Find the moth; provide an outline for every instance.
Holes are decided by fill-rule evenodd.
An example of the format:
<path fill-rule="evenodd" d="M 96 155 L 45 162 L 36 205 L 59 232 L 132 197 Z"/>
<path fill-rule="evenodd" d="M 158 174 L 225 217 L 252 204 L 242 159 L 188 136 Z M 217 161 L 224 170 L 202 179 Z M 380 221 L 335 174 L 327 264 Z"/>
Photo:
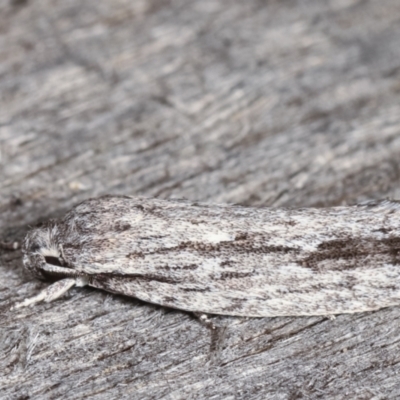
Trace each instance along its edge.
<path fill-rule="evenodd" d="M 178 200 L 167 200 L 121 196 L 107 196 L 87 200 L 77 205 L 60 220 L 52 220 L 28 232 L 23 244 L 24 264 L 36 277 L 56 281 L 37 296 L 19 303 L 16 307 L 27 306 L 43 300 L 51 301 L 61 296 L 73 286 L 89 286 L 167 307 L 198 313 L 253 317 L 324 315 L 361 312 L 400 304 L 400 202 L 386 200 L 353 206 L 293 209 L 275 208 L 254 208 L 231 205 L 217 205 Z"/>

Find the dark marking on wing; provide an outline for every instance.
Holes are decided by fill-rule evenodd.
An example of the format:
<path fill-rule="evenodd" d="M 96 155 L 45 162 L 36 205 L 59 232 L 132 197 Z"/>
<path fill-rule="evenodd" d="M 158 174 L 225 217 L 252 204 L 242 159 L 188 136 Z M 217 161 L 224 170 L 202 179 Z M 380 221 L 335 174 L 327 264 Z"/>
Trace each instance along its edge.
<path fill-rule="evenodd" d="M 209 288 L 187 288 L 183 287 L 180 289 L 186 292 L 208 292 L 210 291 Z"/>
<path fill-rule="evenodd" d="M 382 239 L 358 239 L 350 238 L 328 241 L 320 244 L 317 251 L 311 253 L 306 257 L 300 261 L 302 265 L 314 269 L 319 269 L 319 263 L 328 260 L 340 260 L 346 262 L 330 263 L 329 268 L 333 270 L 341 270 L 352 269 L 363 266 L 363 260 L 372 255 L 380 257 L 383 261 L 385 256 L 387 256 L 387 261 L 395 265 L 400 265 L 400 238 L 397 237 Z"/>
<path fill-rule="evenodd" d="M 149 274 L 123 274 L 116 272 L 111 273 L 102 273 L 93 275 L 93 276 L 89 275 L 89 279 L 95 279 L 100 282 L 108 281 L 111 278 L 122 278 L 124 282 L 128 282 L 131 280 L 140 280 L 148 282 L 154 281 L 162 283 L 176 284 L 181 283 L 181 280 L 172 279 L 164 276 L 160 276 Z"/>
<path fill-rule="evenodd" d="M 392 231 L 392 228 L 387 228 L 384 227 L 380 228 L 372 231 L 375 232 L 380 232 L 386 234 L 387 234 Z"/>
<path fill-rule="evenodd" d="M 205 221 L 200 219 L 198 220 L 193 219 L 188 222 L 192 223 L 190 224 L 197 225 L 205 223 Z"/>
<path fill-rule="evenodd" d="M 119 232 L 121 232 L 129 230 L 131 227 L 132 226 L 128 223 L 124 222 L 117 222 L 114 226 L 114 231 Z"/>
<path fill-rule="evenodd" d="M 166 254 L 174 252 L 179 252 L 187 250 L 196 252 L 202 255 L 216 255 L 220 253 L 233 252 L 237 254 L 258 254 L 281 253 L 290 253 L 288 252 L 298 253 L 299 249 L 295 247 L 276 245 L 267 245 L 260 241 L 247 240 L 239 239 L 241 240 L 218 242 L 220 243 L 187 242 L 183 242 L 176 246 L 160 248 L 155 251 L 144 252 L 142 251 L 129 253 L 126 257 L 131 258 L 145 257 L 147 255 L 162 254 Z"/>
<path fill-rule="evenodd" d="M 239 309 L 243 309 L 244 308 L 247 301 L 247 299 L 235 298 L 231 298 L 230 301 L 231 304 L 229 306 L 223 307 L 223 310 L 229 313 L 229 312 L 233 312 Z M 267 296 L 264 298 L 268 298 Z"/>
<path fill-rule="evenodd" d="M 220 267 L 231 266 L 231 265 L 237 263 L 234 261 L 229 260 L 225 260 L 220 263 Z"/>
<path fill-rule="evenodd" d="M 244 241 L 249 239 L 249 234 L 246 232 L 241 232 L 237 233 L 235 237 L 235 241 Z"/>
<path fill-rule="evenodd" d="M 128 253 L 125 257 L 129 259 L 145 258 L 145 253 L 144 253 L 140 251 L 136 252 L 134 252 Z"/>
<path fill-rule="evenodd" d="M 293 220 L 288 220 L 290 221 L 286 221 L 285 224 L 291 226 L 293 226 L 298 225 L 296 224 L 298 223 Z"/>
<path fill-rule="evenodd" d="M 240 272 L 229 271 L 225 272 L 222 272 L 220 275 L 219 280 L 238 279 L 248 277 L 255 276 L 255 271 L 247 272 Z"/>
<path fill-rule="evenodd" d="M 171 266 L 167 265 L 158 267 L 159 269 L 168 270 L 195 270 L 200 267 L 196 264 L 186 264 L 188 265 L 176 266 L 178 265 Z"/>
<path fill-rule="evenodd" d="M 161 239 L 167 236 L 168 235 L 151 235 L 147 236 L 142 236 L 138 237 L 138 240 L 148 240 Z"/>

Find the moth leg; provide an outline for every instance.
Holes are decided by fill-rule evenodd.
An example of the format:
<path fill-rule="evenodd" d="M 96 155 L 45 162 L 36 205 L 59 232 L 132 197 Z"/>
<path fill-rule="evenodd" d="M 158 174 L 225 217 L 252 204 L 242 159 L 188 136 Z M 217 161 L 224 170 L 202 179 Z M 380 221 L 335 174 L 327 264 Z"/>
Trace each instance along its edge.
<path fill-rule="evenodd" d="M 11 310 L 32 305 L 41 302 L 41 301 L 50 302 L 60 297 L 68 291 L 72 287 L 75 285 L 79 285 L 79 282 L 77 282 L 77 279 L 70 278 L 66 278 L 56 282 L 49 286 L 43 290 L 37 295 L 33 297 L 26 299 L 12 307 Z"/>
<path fill-rule="evenodd" d="M 203 313 L 193 312 L 194 316 L 206 327 L 211 331 L 211 335 L 210 350 L 213 354 L 219 348 L 221 343 L 224 338 L 224 336 L 225 328 L 222 328 L 215 325 L 208 316 L 208 315 Z"/>
<path fill-rule="evenodd" d="M 209 329 L 215 331 L 217 330 L 217 328 L 208 316 L 207 314 L 203 313 L 193 312 L 194 316 L 205 326 Z"/>

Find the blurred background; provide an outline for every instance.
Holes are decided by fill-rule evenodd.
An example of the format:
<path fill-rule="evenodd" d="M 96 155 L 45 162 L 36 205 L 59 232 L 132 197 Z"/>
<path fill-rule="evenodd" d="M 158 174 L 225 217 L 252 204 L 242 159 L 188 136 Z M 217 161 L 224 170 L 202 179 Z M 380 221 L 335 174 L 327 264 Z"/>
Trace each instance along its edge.
<path fill-rule="evenodd" d="M 50 202 L 53 207 L 105 193 L 120 193 L 269 205 L 329 205 L 397 194 L 400 117 L 400 3 L 393 0 L 278 1 L 268 0 L 234 1 L 181 1 L 177 0 L 91 1 L 3 0 L 0 4 L 0 141 L 1 148 L 0 201 L 4 206 L 11 196 L 20 196 L 36 213 L 45 214 Z"/>
<path fill-rule="evenodd" d="M 388 197 L 400 198 L 400 2 L 396 0 L 97 0 L 0 0 L 0 238 L 21 240 L 29 225 L 58 216 L 83 199 L 108 193 L 235 203 L 260 206 L 330 206 Z M 219 399 L 223 376 L 243 388 L 251 375 L 254 381 L 249 390 L 260 384 L 259 398 L 295 398 L 301 392 L 311 397 L 330 388 L 326 382 L 341 376 L 334 395 L 356 393 L 356 387 L 366 387 L 372 382 L 381 382 L 380 390 L 388 395 L 396 383 L 388 378 L 393 370 L 387 355 L 371 353 L 369 333 L 380 324 L 368 319 L 369 328 L 350 346 L 354 352 L 351 367 L 338 349 L 329 348 L 330 353 L 321 353 L 301 339 L 294 360 L 278 353 L 279 364 L 260 370 L 255 367 L 273 356 L 266 350 L 264 359 L 252 360 L 253 349 L 266 347 L 260 341 L 270 342 L 274 329 L 269 321 L 262 330 L 256 321 L 250 348 L 232 350 L 241 334 L 236 331 L 222 356 L 224 368 L 219 369 L 221 383 L 208 382 L 208 369 L 203 382 L 195 373 L 181 383 L 170 380 L 157 395 L 145 395 L 146 379 L 163 382 L 163 378 L 149 372 L 154 363 L 143 370 L 141 386 L 140 398 L 161 398 L 160 393 L 178 393 L 199 382 Z M 0 262 L 0 299 L 32 295 L 38 287 L 22 270 L 20 256 L 7 253 Z M 79 328 L 68 308 L 63 309 L 64 318 L 53 320 L 47 328 L 53 337 L 60 331 L 59 342 L 72 365 L 82 365 L 80 342 L 72 339 Z M 177 313 L 177 327 L 193 323 L 199 335 L 189 341 L 187 359 L 182 353 L 183 338 L 160 345 L 162 349 L 175 349 L 182 370 L 196 370 L 188 360 L 203 350 L 208 338 L 196 323 Z M 61 374 L 56 367 L 49 369 L 50 384 L 37 368 L 26 388 L 56 399 L 62 392 L 52 386 L 63 380 L 74 386 L 78 371 Z M 105 294 L 92 293 L 79 305 L 83 319 L 101 305 Z M 98 370 L 110 377 L 107 398 L 118 398 L 116 385 L 128 382 L 103 366 Z M 307 328 L 307 337 L 334 343 L 332 328 Z M 36 315 L 26 315 L 16 326 L 43 328 L 43 320 L 52 321 L 46 313 L 41 319 Z M 46 365 L 52 347 L 39 339 L 35 357 Z M 282 337 L 312 325 L 309 319 L 299 319 Z M 358 317 L 346 316 L 346 329 L 355 331 L 361 326 Z M 110 318 L 99 327 L 106 338 L 116 325 Z M 11 399 L 16 393 L 9 374 L 3 382 Z M 120 365 L 122 356 L 137 357 L 135 347 L 106 365 Z M 342 373 L 334 372 L 324 362 L 335 356 Z M 256 364 L 235 367 L 232 359 L 245 359 Z M 94 347 L 93 360 L 110 348 L 110 342 L 101 349 Z M 169 354 L 163 360 L 165 374 L 171 373 Z M 299 364 L 305 375 L 301 378 L 291 368 Z M 119 343 L 125 343 L 133 330 L 128 328 Z M 396 344 L 397 336 L 386 335 L 384 339 Z M 31 344 L 36 331 L 23 336 Z M 154 308 L 141 306 L 141 312 L 154 313 Z M 159 332 L 153 323 L 152 328 L 159 339 L 164 327 Z M 81 393 L 94 394 L 82 384 Z M 253 331 L 244 323 L 243 334 Z M 258 398 L 250 393 L 237 398 Z M 323 386 L 307 386 L 311 380 Z M 274 389 L 284 397 L 272 397 Z M 393 324 L 398 317 L 395 313 L 389 319 Z M 90 318 L 84 323 L 94 329 Z M 23 379 L 16 372 L 15 383 Z M 14 326 L 12 318 L 4 326 Z M 240 371 L 250 374 L 244 379 Z"/>

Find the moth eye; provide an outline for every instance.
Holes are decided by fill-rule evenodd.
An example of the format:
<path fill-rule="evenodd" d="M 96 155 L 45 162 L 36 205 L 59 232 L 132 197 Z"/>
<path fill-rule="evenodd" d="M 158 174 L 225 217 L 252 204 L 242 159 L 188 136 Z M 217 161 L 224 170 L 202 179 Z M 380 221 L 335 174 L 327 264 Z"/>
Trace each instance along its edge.
<path fill-rule="evenodd" d="M 56 266 L 62 266 L 61 262 L 60 262 L 59 258 L 52 256 L 45 256 L 45 260 L 47 264 L 55 265 Z"/>
<path fill-rule="evenodd" d="M 37 244 L 32 244 L 29 249 L 30 252 L 35 252 L 40 249 L 40 246 Z"/>

